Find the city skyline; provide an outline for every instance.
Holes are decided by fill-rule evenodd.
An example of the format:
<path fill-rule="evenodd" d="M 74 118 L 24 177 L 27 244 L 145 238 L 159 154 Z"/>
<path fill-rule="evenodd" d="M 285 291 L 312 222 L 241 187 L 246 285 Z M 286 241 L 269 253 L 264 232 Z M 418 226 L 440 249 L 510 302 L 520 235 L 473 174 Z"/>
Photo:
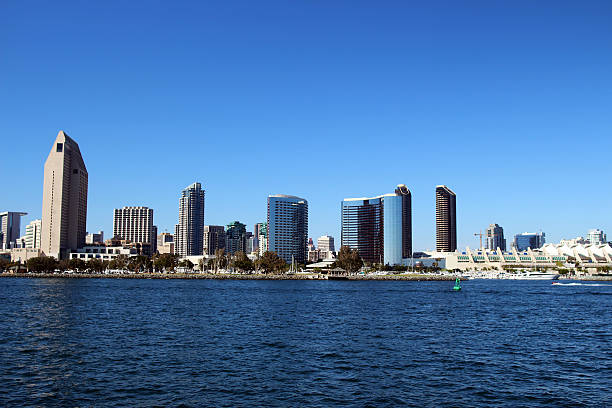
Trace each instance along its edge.
<path fill-rule="evenodd" d="M 7 137 L 2 146 L 9 154 L 0 164 L 4 188 L 0 208 L 28 213 L 22 224 L 41 217 L 39 185 L 50 136 L 62 129 L 78 140 L 90 174 L 87 231 L 112 231 L 111 209 L 126 206 L 154 207 L 159 232 L 173 232 L 178 210 L 174 192 L 199 179 L 209 193 L 207 224 L 224 225 L 236 218 L 249 225 L 265 220 L 265 196 L 283 191 L 309 199 L 311 216 L 309 236 L 340 235 L 337 203 L 345 197 L 376 194 L 390 184 L 406 183 L 413 195 L 413 249 L 435 249 L 435 222 L 431 186 L 449 184 L 458 195 L 457 247 L 477 247 L 475 233 L 494 223 L 502 225 L 508 238 L 525 231 L 545 231 L 551 241 L 583 235 L 591 227 L 611 231 L 612 193 L 600 189 L 598 177 L 589 177 L 595 151 L 612 151 L 609 134 L 612 96 L 600 90 L 609 88 L 612 68 L 610 5 L 540 3 L 540 7 L 523 4 L 449 4 L 440 8 L 398 4 L 376 7 L 363 4 L 274 4 L 273 9 L 242 3 L 237 14 L 227 5 L 191 5 L 189 10 L 152 4 L 146 8 L 109 6 L 108 13 L 93 13 L 83 4 L 61 4 L 31 8 L 15 2 L 4 6 L 11 19 L 0 29 L 9 43 L 0 72 L 5 81 L 0 103 Z M 153 174 L 144 184 L 121 174 Z M 594 168 L 601 174 L 609 174 L 612 164 L 604 161 Z M 69 17 L 70 30 L 52 22 Z M 239 165 L 242 171 L 228 171 L 228 162 Z M 232 199 L 239 186 L 242 199 Z M 577 194 L 561 193 L 578 186 Z M 49 65 L 48 60 L 71 62 Z M 597 190 L 598 200 L 587 199 Z"/>

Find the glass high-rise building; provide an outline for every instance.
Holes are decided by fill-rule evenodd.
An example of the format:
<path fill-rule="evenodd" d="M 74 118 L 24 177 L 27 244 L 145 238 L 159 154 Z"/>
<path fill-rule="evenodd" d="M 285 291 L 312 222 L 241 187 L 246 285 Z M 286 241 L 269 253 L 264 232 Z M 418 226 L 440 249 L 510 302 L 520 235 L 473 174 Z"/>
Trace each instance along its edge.
<path fill-rule="evenodd" d="M 187 187 L 182 191 L 179 206 L 179 223 L 176 224 L 174 237 L 175 245 L 175 253 L 181 257 L 197 255 L 202 255 L 203 249 L 204 216 L 205 198 L 205 192 L 202 188 L 200 183 L 196 182 Z"/>
<path fill-rule="evenodd" d="M 504 236 L 503 228 L 497 224 L 491 224 L 486 231 L 486 245 L 488 249 L 493 250 L 497 250 L 498 248 L 502 251 L 506 251 L 506 240 Z"/>
<path fill-rule="evenodd" d="M 288 195 L 270 195 L 268 198 L 268 241 L 267 250 L 275 253 L 289 264 L 293 259 L 295 262 L 305 264 L 308 258 L 307 248 L 308 232 L 308 201 L 299 197 Z"/>
<path fill-rule="evenodd" d="M 541 232 L 539 233 L 530 233 L 526 232 L 524 233 L 515 235 L 514 246 L 517 250 L 522 251 L 529 249 L 536 249 L 542 247 L 545 242 L 545 234 Z"/>
<path fill-rule="evenodd" d="M 445 185 L 438 185 L 436 189 L 436 250 L 440 252 L 454 252 L 457 248 L 456 212 L 456 194 Z"/>
<path fill-rule="evenodd" d="M 341 234 L 341 246 L 347 246 L 358 251 L 361 258 L 367 262 L 397 265 L 404 263 L 404 260 L 412 256 L 411 192 L 404 184 L 397 186 L 395 193 L 387 194 L 370 198 L 351 198 L 343 200 L 341 204 L 342 227 Z"/>
<path fill-rule="evenodd" d="M 226 240 L 225 249 L 228 254 L 233 254 L 239 251 L 247 253 L 246 242 L 247 238 L 246 225 L 237 221 L 233 221 L 227 225 L 225 233 Z"/>

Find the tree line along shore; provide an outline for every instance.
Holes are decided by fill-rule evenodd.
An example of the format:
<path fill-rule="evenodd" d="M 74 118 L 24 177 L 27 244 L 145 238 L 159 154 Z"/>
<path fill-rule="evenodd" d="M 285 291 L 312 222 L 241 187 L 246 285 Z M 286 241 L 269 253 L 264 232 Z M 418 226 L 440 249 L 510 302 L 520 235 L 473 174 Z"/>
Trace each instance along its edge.
<path fill-rule="evenodd" d="M 387 281 L 454 281 L 456 277 L 440 275 L 410 274 L 376 275 L 331 275 L 316 273 L 308 274 L 304 273 L 292 274 L 247 274 L 183 273 L 130 273 L 126 271 L 125 273 L 102 274 L 98 273 L 79 273 L 57 272 L 51 273 L 47 272 L 35 273 L 37 272 L 14 273 L 0 273 L 0 277 L 39 278 L 53 278 L 76 279 L 82 278 L 125 279 L 197 279 L 220 280 L 331 280 L 338 279 L 356 281 L 366 280 Z"/>

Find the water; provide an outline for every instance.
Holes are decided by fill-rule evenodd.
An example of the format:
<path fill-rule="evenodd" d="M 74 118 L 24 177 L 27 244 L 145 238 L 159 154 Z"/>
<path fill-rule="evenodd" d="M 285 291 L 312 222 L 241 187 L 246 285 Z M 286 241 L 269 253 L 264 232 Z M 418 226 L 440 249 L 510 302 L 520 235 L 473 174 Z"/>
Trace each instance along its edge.
<path fill-rule="evenodd" d="M 462 292 L 451 292 L 452 282 L 227 281 L 78 279 L 8 279 L 0 279 L 0 406 L 373 406 L 612 406 L 612 286 L 552 286 L 549 281 L 464 281 Z"/>

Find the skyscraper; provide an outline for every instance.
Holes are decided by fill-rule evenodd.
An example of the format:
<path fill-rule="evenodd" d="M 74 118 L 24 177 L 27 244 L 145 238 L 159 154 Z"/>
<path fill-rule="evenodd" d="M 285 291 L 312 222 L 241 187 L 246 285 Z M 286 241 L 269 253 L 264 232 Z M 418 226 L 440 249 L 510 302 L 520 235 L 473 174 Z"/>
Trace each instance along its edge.
<path fill-rule="evenodd" d="M 113 226 L 113 237 L 120 237 L 121 239 L 128 240 L 133 243 L 144 243 L 153 244 L 156 240 L 156 236 L 153 223 L 153 209 L 146 207 L 124 207 L 119 209 L 114 209 Z"/>
<path fill-rule="evenodd" d="M 84 245 L 86 232 L 88 181 L 88 174 L 78 144 L 61 130 L 60 130 L 45 163 L 44 174 L 42 216 L 41 249 L 47 256 L 53 256 L 60 259 L 66 258 L 70 250 L 75 250 Z"/>
<path fill-rule="evenodd" d="M 440 252 L 454 252 L 457 248 L 456 213 L 456 194 L 445 185 L 438 185 L 436 188 L 436 250 Z"/>
<path fill-rule="evenodd" d="M 205 192 L 201 187 L 200 183 L 196 182 L 182 190 L 179 206 L 179 222 L 175 227 L 175 233 L 174 237 L 175 243 L 175 253 L 182 257 L 196 255 L 202 255 L 203 249 L 204 216 L 205 198 Z"/>
<path fill-rule="evenodd" d="M 255 229 L 258 240 L 258 253 L 261 257 L 268 249 L 268 226 L 267 222 L 263 222 L 265 223 L 260 223 L 256 224 Z"/>
<path fill-rule="evenodd" d="M 20 231 L 21 229 L 21 217 L 28 214 L 24 212 L 0 212 L 0 249 L 11 249 L 12 246 L 16 244 L 21 235 Z"/>
<path fill-rule="evenodd" d="M 237 251 L 246 252 L 246 242 L 247 238 L 246 231 L 246 225 L 237 221 L 233 221 L 226 226 L 225 236 L 226 238 L 225 251 L 230 254 L 236 253 Z"/>
<path fill-rule="evenodd" d="M 498 248 L 503 251 L 507 250 L 506 249 L 506 240 L 504 236 L 503 228 L 496 224 L 491 224 L 486 231 L 486 247 L 491 250 L 495 250 Z"/>
<path fill-rule="evenodd" d="M 306 263 L 307 259 L 308 219 L 308 204 L 307 200 L 295 196 L 278 194 L 268 196 L 268 251 L 274 252 L 289 264 L 293 260 L 298 263 Z"/>
<path fill-rule="evenodd" d="M 226 237 L 225 230 L 224 226 L 209 225 L 204 227 L 204 255 L 214 255 L 216 250 L 221 249 L 225 249 L 226 241 Z"/>
<path fill-rule="evenodd" d="M 362 259 L 367 262 L 397 265 L 404 263 L 404 260 L 412 256 L 411 192 L 402 184 L 397 186 L 395 192 L 374 197 L 350 198 L 343 200 L 341 206 L 342 217 L 341 246 L 347 246 L 358 251 Z"/>

